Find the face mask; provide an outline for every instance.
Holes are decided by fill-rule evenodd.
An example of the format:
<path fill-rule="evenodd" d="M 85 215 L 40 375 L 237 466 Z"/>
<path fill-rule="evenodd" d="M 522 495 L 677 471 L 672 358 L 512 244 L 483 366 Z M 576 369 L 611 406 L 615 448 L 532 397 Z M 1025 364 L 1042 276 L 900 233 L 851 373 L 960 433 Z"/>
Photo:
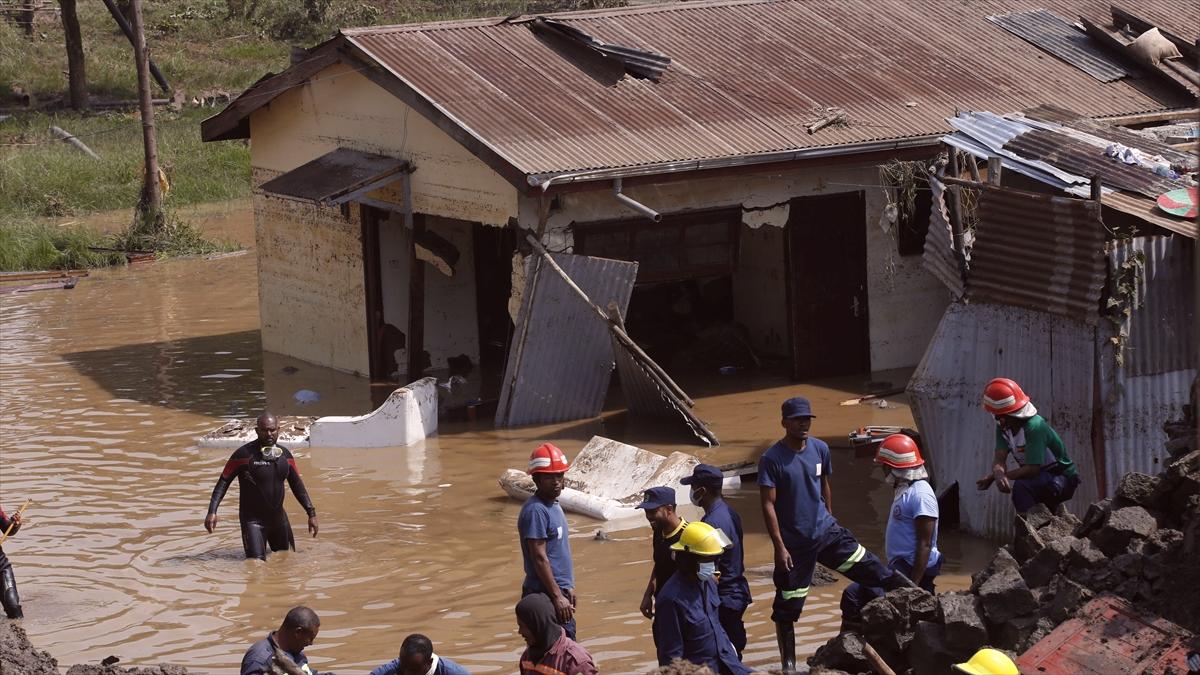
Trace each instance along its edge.
<path fill-rule="evenodd" d="M 689 490 L 689 499 L 692 505 L 697 506 L 701 506 L 701 500 L 696 491 L 694 487 Z"/>
<path fill-rule="evenodd" d="M 703 562 L 699 564 L 698 577 L 702 580 L 710 580 L 715 578 L 716 574 L 716 562 Z"/>

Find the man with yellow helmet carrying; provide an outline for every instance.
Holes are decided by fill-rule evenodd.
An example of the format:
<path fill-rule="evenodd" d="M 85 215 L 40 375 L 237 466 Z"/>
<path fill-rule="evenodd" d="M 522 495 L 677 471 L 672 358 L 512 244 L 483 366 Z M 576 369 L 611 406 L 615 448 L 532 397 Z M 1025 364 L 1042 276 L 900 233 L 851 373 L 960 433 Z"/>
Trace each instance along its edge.
<path fill-rule="evenodd" d="M 704 666 L 721 675 L 748 675 L 751 671 L 741 663 L 730 639 L 721 624 L 719 616 L 720 603 L 716 579 L 716 561 L 733 544 L 722 531 L 706 523 L 694 521 L 684 527 L 679 539 L 671 547 L 675 553 L 677 570 L 659 592 L 653 626 L 659 664 L 665 666 L 679 658 Z"/>

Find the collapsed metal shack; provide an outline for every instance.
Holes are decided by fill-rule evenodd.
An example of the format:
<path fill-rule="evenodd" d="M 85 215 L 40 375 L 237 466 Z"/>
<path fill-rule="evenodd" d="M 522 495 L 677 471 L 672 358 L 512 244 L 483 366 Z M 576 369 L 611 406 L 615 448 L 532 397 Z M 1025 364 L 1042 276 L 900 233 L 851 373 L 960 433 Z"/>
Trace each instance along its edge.
<path fill-rule="evenodd" d="M 1039 410 L 1061 435 L 1084 480 L 1068 506 L 1075 510 L 1112 493 L 1121 474 L 1134 471 L 1156 474 L 1166 453 L 1164 423 L 1181 416 L 1197 377 L 1194 276 L 1196 224 L 1153 208 L 1152 192 L 1174 189 L 1180 181 L 1105 157 L 1107 127 L 1129 147 L 1140 142 L 1135 134 L 1063 113 L 1058 123 L 1034 119 L 1035 110 L 1025 116 L 967 112 L 950 122 L 960 131 L 945 139 L 951 151 L 988 160 L 989 183 L 976 183 L 951 174 L 931 181 L 935 198 L 924 260 L 955 296 L 907 388 L 938 485 L 959 484 L 961 523 L 966 530 L 992 537 L 1009 537 L 1013 513 L 1008 495 L 974 490 L 973 482 L 987 471 L 995 424 L 979 407 L 980 392 L 990 378 L 1004 375 L 1020 382 Z M 965 229 L 956 247 L 954 217 L 962 218 L 963 207 L 946 208 L 963 188 L 978 191 L 977 226 Z M 1100 199 L 1082 199 L 1032 192 L 1046 186 L 1073 195 L 1094 195 Z M 1104 187 L 1071 171 L 1086 166 Z M 1172 166 L 1195 172 L 1194 157 Z M 1160 149 L 1151 139 L 1144 139 L 1147 148 Z"/>

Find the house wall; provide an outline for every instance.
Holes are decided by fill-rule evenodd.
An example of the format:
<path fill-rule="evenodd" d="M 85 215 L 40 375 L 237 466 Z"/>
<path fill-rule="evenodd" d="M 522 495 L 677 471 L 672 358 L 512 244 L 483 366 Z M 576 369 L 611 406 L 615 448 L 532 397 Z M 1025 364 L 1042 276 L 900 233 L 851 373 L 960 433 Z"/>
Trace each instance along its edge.
<path fill-rule="evenodd" d="M 475 264 L 473 248 L 473 225 L 464 221 L 441 218 L 427 218 L 426 226 L 455 245 L 461 254 L 453 277 L 447 277 L 430 266 L 426 265 L 425 322 L 425 349 L 429 351 L 434 369 L 447 367 L 447 358 L 462 354 L 468 355 L 474 364 L 479 364 L 479 346 Z"/>
<path fill-rule="evenodd" d="M 623 193 L 664 214 L 742 205 L 746 226 L 739 233 L 742 252 L 734 293 L 739 303 L 738 316 L 756 335 L 757 347 L 787 353 L 788 342 L 782 229 L 788 218 L 788 202 L 795 197 L 861 190 L 866 194 L 867 261 L 871 363 L 873 371 L 917 365 L 949 301 L 945 289 L 923 269 L 920 256 L 898 256 L 894 236 L 878 226 L 886 201 L 881 189 L 871 187 L 881 182 L 876 164 L 828 166 L 732 177 L 724 176 L 661 183 L 626 185 Z M 614 200 L 609 183 L 603 189 L 559 195 L 560 209 L 550 214 L 544 242 L 553 251 L 571 250 L 574 224 L 641 216 Z M 537 227 L 538 201 L 532 198 L 521 199 L 519 224 L 530 229 Z"/>

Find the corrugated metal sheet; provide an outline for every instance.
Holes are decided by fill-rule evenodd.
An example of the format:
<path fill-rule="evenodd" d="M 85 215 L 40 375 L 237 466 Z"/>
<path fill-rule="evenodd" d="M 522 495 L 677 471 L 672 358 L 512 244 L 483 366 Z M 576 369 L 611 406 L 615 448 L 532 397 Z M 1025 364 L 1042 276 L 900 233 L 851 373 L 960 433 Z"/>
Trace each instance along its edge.
<path fill-rule="evenodd" d="M 1005 145 L 1005 149 L 1027 158 L 1043 161 L 1076 175 L 1087 177 L 1099 175 L 1104 186 L 1134 192 L 1152 198 L 1174 189 L 1186 187 L 1185 182 L 1161 177 L 1140 166 L 1126 164 L 1104 155 L 1103 149 L 1052 131 L 1041 129 L 1033 129 L 1019 135 Z"/>
<path fill-rule="evenodd" d="M 1133 74 L 1129 68 L 1113 54 L 1103 50 L 1083 32 L 1064 19 L 1048 11 L 1040 9 L 1026 12 L 1015 12 L 1003 15 L 987 17 L 989 21 L 1087 73 L 1098 80 L 1108 82 Z"/>
<path fill-rule="evenodd" d="M 644 366 L 614 337 L 613 347 L 622 390 L 630 413 L 655 417 L 682 422 L 692 434 L 706 445 L 719 445 L 719 441 L 703 421 L 696 417 L 687 404 L 678 397 L 667 387 L 660 385 L 654 375 Z"/>
<path fill-rule="evenodd" d="M 1120 192 L 1113 191 L 1102 195 L 1102 203 L 1106 206 L 1138 218 L 1145 222 L 1184 236 L 1194 240 L 1200 237 L 1200 227 L 1196 220 L 1176 217 L 1170 215 L 1158 208 L 1157 201 Z"/>
<path fill-rule="evenodd" d="M 507 361 L 496 418 L 496 426 L 505 427 L 557 422 L 596 416 L 601 412 L 614 364 L 614 357 L 607 323 L 600 320 L 595 314 L 540 257 L 532 256 L 529 263 L 528 279 Z M 551 254 L 554 260 L 593 301 L 603 308 L 614 302 L 625 315 L 636 277 L 637 263 L 565 254 Z"/>
<path fill-rule="evenodd" d="M 392 176 L 400 178 L 399 174 L 409 165 L 406 161 L 391 157 L 344 148 L 339 148 L 272 179 L 260 185 L 263 191 L 276 195 L 322 204 L 341 203 L 339 198 L 351 194 L 355 191 Z"/>
<path fill-rule="evenodd" d="M 1009 538 L 1014 513 L 1010 497 L 993 490 L 978 492 L 973 483 L 987 472 L 994 446 L 995 422 L 980 406 L 980 396 L 989 379 L 999 376 L 1014 378 L 1032 398 L 1038 409 L 1062 437 L 1070 457 L 1077 463 L 1082 482 L 1068 507 L 1078 514 L 1098 498 L 1095 463 L 1090 448 L 1095 332 L 1084 324 L 1041 312 L 985 303 L 953 304 L 947 309 L 924 356 L 907 387 L 915 417 L 938 484 L 945 487 L 957 481 L 960 488 L 960 517 L 966 530 L 998 538 Z"/>
<path fill-rule="evenodd" d="M 1138 149 L 1149 155 L 1160 155 L 1173 163 L 1195 166 L 1200 161 L 1194 153 L 1184 152 L 1166 143 L 1131 130 L 1081 116 L 1077 113 L 1054 105 L 1043 105 L 1023 111 L 1024 117 L 1031 121 L 1049 122 Z"/>
<path fill-rule="evenodd" d="M 1095 324 L 1100 294 L 1106 278 L 1104 256 L 1104 228 L 1100 221 L 1099 204 L 1093 201 L 1038 194 L 1008 189 L 988 188 L 983 191 L 978 210 L 979 221 L 971 254 L 971 267 L 967 282 L 968 297 L 1049 312 Z"/>
<path fill-rule="evenodd" d="M 946 186 L 935 178 L 930 178 L 929 183 L 932 193 L 932 205 L 929 225 L 924 244 L 923 257 L 923 266 L 949 289 L 954 299 L 960 299 L 965 291 L 957 257 L 953 249 L 953 234 L 948 215 L 945 198 Z"/>
<path fill-rule="evenodd" d="M 1112 490 L 1121 476 L 1130 471 L 1158 473 L 1166 456 L 1164 422 L 1181 417 L 1183 406 L 1189 402 L 1190 387 L 1197 374 L 1194 327 L 1195 291 L 1192 281 L 1195 242 L 1178 237 L 1139 237 L 1127 244 L 1116 247 L 1109 256 L 1114 268 L 1139 253 L 1144 257 L 1143 270 L 1137 291 L 1138 304 L 1119 329 L 1128 336 L 1121 367 L 1117 365 L 1109 338 L 1115 336 L 1117 328 L 1106 322 L 1101 335 L 1104 351 L 1101 360 L 1101 378 L 1108 485 Z"/>
<path fill-rule="evenodd" d="M 658 83 L 628 77 L 614 84 L 597 79 L 543 43 L 525 25 L 485 20 L 344 30 L 342 34 L 518 170 L 531 175 L 722 158 L 942 134 L 955 108 L 1018 109 L 1056 101 L 1089 115 L 1122 114 L 1188 105 L 1188 101 L 1164 85 L 1150 81 L 1101 83 L 1067 63 L 1047 58 L 1024 41 L 988 25 L 985 16 L 1044 7 L 1068 16 L 1084 11 L 1104 17 L 1108 6 L 1100 1 L 983 0 L 966 4 L 944 0 L 781 0 L 724 1 L 676 3 L 549 15 L 600 40 L 669 56 L 672 62 Z M 835 106 L 846 110 L 851 123 L 808 134 L 803 127 L 822 109 Z"/>

